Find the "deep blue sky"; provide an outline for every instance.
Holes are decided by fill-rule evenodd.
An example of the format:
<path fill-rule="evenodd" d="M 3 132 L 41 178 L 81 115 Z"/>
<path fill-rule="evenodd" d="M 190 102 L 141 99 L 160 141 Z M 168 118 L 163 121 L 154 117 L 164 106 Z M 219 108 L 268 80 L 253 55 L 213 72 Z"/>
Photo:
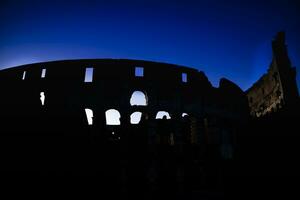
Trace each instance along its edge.
<path fill-rule="evenodd" d="M 4 68 L 29 63 L 53 60 L 88 58 L 123 58 L 159 61 L 188 66 L 204 71 L 213 85 L 217 86 L 220 78 L 225 77 L 235 82 L 243 89 L 248 89 L 267 69 L 272 59 L 271 42 L 277 32 L 281 30 L 286 31 L 290 57 L 293 64 L 300 73 L 300 4 L 290 0 L 267 0 L 263 1 L 255 0 L 222 0 L 192 1 L 188 0 L 178 1 L 162 1 L 153 0 L 119 1 L 109 0 L 105 1 L 87 0 L 83 1 L 77 0 L 1 0 L 0 7 L 0 68 Z M 298 86 L 300 82 L 298 74 Z"/>

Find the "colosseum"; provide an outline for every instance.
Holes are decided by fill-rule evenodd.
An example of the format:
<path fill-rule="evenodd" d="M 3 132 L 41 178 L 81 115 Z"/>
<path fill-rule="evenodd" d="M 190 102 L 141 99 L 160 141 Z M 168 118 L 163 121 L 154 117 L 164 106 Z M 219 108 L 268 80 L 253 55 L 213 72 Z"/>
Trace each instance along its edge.
<path fill-rule="evenodd" d="M 245 173 L 244 169 L 259 175 L 261 168 L 257 169 L 256 163 L 261 162 L 260 157 L 266 151 L 264 147 L 259 145 L 270 139 L 269 130 L 276 130 L 273 118 L 266 122 L 254 117 L 258 109 L 252 105 L 254 101 L 267 101 L 263 96 L 256 95 L 255 90 L 257 84 L 246 92 L 242 91 L 237 85 L 224 78 L 220 80 L 219 87 L 214 87 L 203 72 L 192 68 L 164 63 L 137 60 L 115 59 L 85 59 L 83 60 L 68 60 L 29 64 L 0 71 L 0 91 L 1 145 L 2 171 L 13 174 L 30 173 L 36 175 L 85 175 L 100 176 L 102 182 L 114 189 L 114 194 L 143 195 L 155 198 L 155 194 L 163 194 L 169 197 L 189 194 L 202 188 L 208 191 L 213 191 L 212 197 L 222 196 L 225 185 L 235 180 L 232 175 L 238 172 Z M 284 40 L 279 36 L 275 43 L 284 46 Z M 283 141 L 281 137 L 274 135 L 272 137 L 279 137 L 273 145 Z M 279 55 L 275 53 L 273 64 Z"/>

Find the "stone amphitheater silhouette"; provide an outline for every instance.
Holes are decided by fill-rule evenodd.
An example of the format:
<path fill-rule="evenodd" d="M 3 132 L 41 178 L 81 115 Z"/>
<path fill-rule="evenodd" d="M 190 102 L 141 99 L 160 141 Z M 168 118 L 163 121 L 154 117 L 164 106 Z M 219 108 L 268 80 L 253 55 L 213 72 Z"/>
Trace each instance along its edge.
<path fill-rule="evenodd" d="M 263 161 L 266 151 L 265 146 L 270 139 L 269 131 L 275 133 L 276 129 L 284 132 L 285 126 L 294 127 L 298 114 L 290 118 L 285 118 L 289 112 L 283 109 L 271 116 L 266 116 L 259 119 L 251 117 L 247 94 L 235 84 L 225 78 L 221 79 L 218 88 L 212 86 L 204 72 L 191 68 L 171 64 L 138 60 L 114 59 L 82 59 L 36 63 L 0 70 L 1 114 L 1 144 L 2 170 L 9 174 L 25 174 L 59 176 L 64 175 L 97 176 L 109 189 L 113 188 L 115 197 L 136 196 L 152 199 L 160 195 L 171 198 L 188 198 L 194 195 L 209 199 L 223 197 L 226 186 L 233 188 L 238 185 L 240 179 L 236 178 L 246 171 L 251 174 L 260 175 L 266 171 L 256 168 L 259 161 L 269 166 L 274 166 L 277 158 L 267 163 Z M 282 134 L 274 134 L 269 145 L 274 150 L 279 143 L 287 148 L 292 140 L 286 138 L 286 143 L 282 143 Z M 256 145 L 257 149 L 252 148 Z"/>

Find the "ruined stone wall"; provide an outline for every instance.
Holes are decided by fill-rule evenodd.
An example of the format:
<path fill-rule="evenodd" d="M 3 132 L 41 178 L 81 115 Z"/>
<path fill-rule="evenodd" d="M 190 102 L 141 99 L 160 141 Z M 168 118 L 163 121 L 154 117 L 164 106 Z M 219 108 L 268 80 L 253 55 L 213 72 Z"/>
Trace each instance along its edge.
<path fill-rule="evenodd" d="M 203 72 L 190 68 L 162 63 L 142 61 L 104 59 L 106 60 L 81 60 L 49 62 L 26 65 L 0 71 L 0 137 L 1 141 L 0 150 L 4 171 L 25 171 L 45 174 L 98 175 L 104 186 L 111 182 L 114 193 L 125 191 L 141 191 L 155 188 L 159 191 L 166 191 L 169 197 L 170 191 L 174 192 L 174 188 L 191 188 L 218 183 L 223 163 L 232 162 L 236 156 L 236 133 L 243 133 L 240 128 L 248 116 L 248 102 L 244 92 L 229 80 L 221 79 L 218 89 L 212 86 Z M 132 105 L 130 101 L 135 90 L 146 94 L 146 105 Z M 107 124 L 107 114 L 113 108 L 116 117 L 120 124 Z M 137 111 L 141 112 L 144 118 L 137 124 L 131 123 L 131 115 Z M 168 119 L 157 119 L 158 111 L 165 111 L 169 113 Z M 86 71 L 93 69 L 92 77 L 85 78 Z M 86 110 L 93 114 L 89 119 Z M 40 101 L 44 96 L 44 102 Z"/>
<path fill-rule="evenodd" d="M 0 71 L 1 90 L 2 94 L 2 105 L 6 105 L 14 109 L 17 105 L 21 106 L 26 105 L 27 108 L 33 107 L 57 109 L 71 109 L 67 112 L 77 110 L 80 112 L 85 108 L 89 108 L 104 111 L 111 108 L 117 109 L 122 113 L 128 114 L 138 110 L 146 110 L 152 119 L 159 110 L 168 111 L 172 117 L 180 116 L 184 113 L 188 113 L 197 116 L 208 114 L 237 118 L 241 115 L 245 115 L 245 102 L 243 98 L 243 93 L 236 85 L 225 79 L 222 80 L 219 88 L 213 88 L 204 73 L 191 68 L 183 67 L 167 64 L 142 61 L 122 60 L 106 60 L 94 60 L 60 61 L 55 62 L 32 64 Z M 141 91 L 145 93 L 148 99 L 148 105 L 139 107 L 137 106 L 130 106 L 129 100 L 134 91 Z M 93 68 L 93 82 L 84 82 L 86 68 Z M 143 77 L 135 77 L 135 67 L 143 67 Z M 45 105 L 41 107 L 40 100 L 40 92 L 44 92 L 45 98 Z M 185 83 L 182 79 L 182 73 L 186 73 L 187 79 Z M 42 69 L 46 70 L 45 77 L 41 79 Z M 22 79 L 25 72 L 24 79 Z"/>
<path fill-rule="evenodd" d="M 270 67 L 267 74 L 264 74 L 251 88 L 248 92 L 247 94 L 250 108 L 251 108 L 251 115 L 259 117 L 264 115 L 268 113 L 274 112 L 282 108 L 284 102 L 283 99 L 283 93 L 280 79 L 279 74 L 276 68 L 276 64 L 273 62 Z"/>
<path fill-rule="evenodd" d="M 267 73 L 262 76 L 253 86 L 246 91 L 248 98 L 249 105 L 250 109 L 250 115 L 259 117 L 267 114 L 275 112 L 281 109 L 287 105 L 292 105 L 297 101 L 299 97 L 298 92 L 296 81 L 296 68 L 291 66 L 291 63 L 288 56 L 287 49 L 285 42 L 285 35 L 283 32 L 279 32 L 275 38 L 272 43 L 273 54 L 273 58 Z"/>
<path fill-rule="evenodd" d="M 110 133 L 110 137 L 119 138 L 123 128 L 123 122 L 129 123 L 131 114 L 135 112 L 141 112 L 147 116 L 148 130 L 148 144 L 156 144 L 159 125 L 159 121 L 155 117 L 159 111 L 166 111 L 170 114 L 169 127 L 172 136 L 170 140 L 173 146 L 186 143 L 180 130 L 183 112 L 190 116 L 190 135 L 187 143 L 196 145 L 205 144 L 222 144 L 221 134 L 225 132 L 230 135 L 248 115 L 248 106 L 246 95 L 237 85 L 226 79 L 221 79 L 219 88 L 213 87 L 203 72 L 190 68 L 162 63 L 132 60 L 98 59 L 100 60 L 85 60 L 59 61 L 33 64 L 7 69 L 0 71 L 0 87 L 1 97 L 0 102 L 2 130 L 7 134 L 29 135 L 65 135 L 69 136 L 76 134 L 85 135 L 89 134 L 99 136 L 103 130 Z M 134 91 L 142 91 L 146 96 L 148 105 L 130 105 L 130 100 Z M 106 125 L 106 112 L 111 109 L 117 110 L 121 125 Z M 87 68 L 93 68 L 92 81 L 85 83 L 85 73 Z M 89 124 L 86 116 L 85 109 L 91 109 L 93 123 Z M 138 76 L 134 73 L 137 67 L 142 68 L 142 76 Z M 44 104 L 41 103 L 41 92 L 44 97 Z M 206 127 L 204 122 L 206 119 L 208 123 Z"/>

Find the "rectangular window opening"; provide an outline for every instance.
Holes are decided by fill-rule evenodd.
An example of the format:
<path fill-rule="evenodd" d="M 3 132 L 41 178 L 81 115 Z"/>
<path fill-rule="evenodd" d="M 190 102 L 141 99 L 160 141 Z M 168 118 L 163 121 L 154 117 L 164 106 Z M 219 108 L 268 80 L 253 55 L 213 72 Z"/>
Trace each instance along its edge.
<path fill-rule="evenodd" d="M 95 68 L 86 68 L 85 74 L 85 78 L 84 82 L 93 82 L 93 69 Z"/>
<path fill-rule="evenodd" d="M 40 98 L 42 106 L 44 106 L 45 100 L 45 93 L 44 92 L 40 92 Z"/>
<path fill-rule="evenodd" d="M 182 82 L 186 83 L 187 81 L 187 74 L 186 73 L 182 73 Z"/>
<path fill-rule="evenodd" d="M 143 77 L 144 75 L 144 68 L 142 67 L 135 67 L 135 76 L 138 77 Z"/>
<path fill-rule="evenodd" d="M 88 123 L 88 125 L 93 125 L 93 111 L 91 109 L 87 108 L 86 107 L 85 111 Z"/>
<path fill-rule="evenodd" d="M 42 71 L 41 78 L 45 78 L 46 73 L 46 69 L 42 69 Z"/>
<path fill-rule="evenodd" d="M 26 71 L 23 71 L 22 81 L 23 80 L 25 80 L 26 75 Z"/>

